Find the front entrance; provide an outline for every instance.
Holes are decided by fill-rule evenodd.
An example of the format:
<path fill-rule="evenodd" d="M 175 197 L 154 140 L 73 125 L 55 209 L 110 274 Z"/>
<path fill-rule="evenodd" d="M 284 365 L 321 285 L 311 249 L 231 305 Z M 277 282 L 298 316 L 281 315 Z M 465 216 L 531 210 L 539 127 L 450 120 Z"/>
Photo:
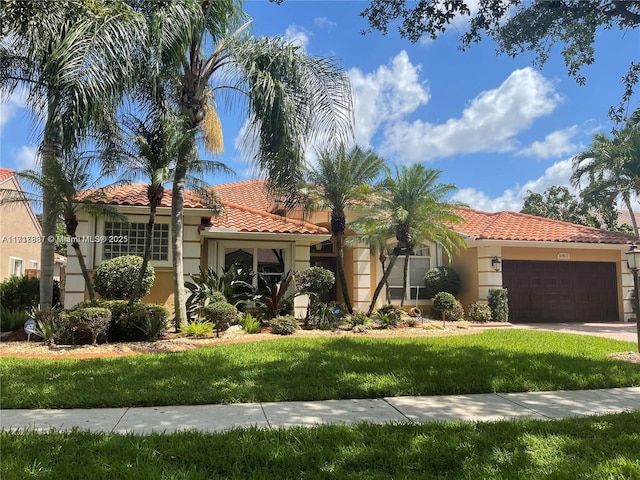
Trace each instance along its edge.
<path fill-rule="evenodd" d="M 502 260 L 503 286 L 508 290 L 509 312 L 509 320 L 516 323 L 531 322 L 609 322 L 618 320 L 618 305 L 616 267 L 614 262 L 582 262 Z"/>

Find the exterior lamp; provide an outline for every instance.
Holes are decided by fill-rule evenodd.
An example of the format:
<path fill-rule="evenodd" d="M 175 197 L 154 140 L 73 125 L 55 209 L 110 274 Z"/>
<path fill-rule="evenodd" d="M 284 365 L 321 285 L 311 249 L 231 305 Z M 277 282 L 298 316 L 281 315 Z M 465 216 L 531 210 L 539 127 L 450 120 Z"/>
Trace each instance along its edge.
<path fill-rule="evenodd" d="M 500 259 L 496 256 L 494 256 L 491 260 L 491 264 L 493 268 L 496 272 L 499 272 L 500 270 L 501 263 Z M 639 252 L 640 254 L 640 249 Z"/>
<path fill-rule="evenodd" d="M 640 317 L 640 298 L 638 292 L 638 270 L 640 267 L 640 249 L 633 243 L 625 254 L 627 259 L 627 266 L 632 270 L 634 282 L 634 308 L 636 317 L 638 348 L 639 353 L 640 351 Z"/>

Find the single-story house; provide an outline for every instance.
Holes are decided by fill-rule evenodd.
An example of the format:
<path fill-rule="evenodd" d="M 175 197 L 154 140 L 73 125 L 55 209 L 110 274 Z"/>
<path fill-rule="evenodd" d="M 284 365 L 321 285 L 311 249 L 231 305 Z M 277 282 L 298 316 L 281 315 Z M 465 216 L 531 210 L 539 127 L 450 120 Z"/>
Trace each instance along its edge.
<path fill-rule="evenodd" d="M 20 276 L 27 274 L 33 276 L 39 276 L 41 248 L 40 242 L 42 233 L 40 224 L 29 202 L 27 200 L 7 203 L 0 206 L 0 282 L 13 275 Z M 19 195 L 24 192 L 20 182 L 12 169 L 6 168 L 0 168 L 0 195 L 13 199 L 16 191 Z"/>
<path fill-rule="evenodd" d="M 513 212 L 488 213 L 464 208 L 458 211 L 467 221 L 455 227 L 466 239 L 467 248 L 449 260 L 437 244 L 425 244 L 416 250 L 409 263 L 409 287 L 404 306 L 428 309 L 431 301 L 423 298 L 424 274 L 431 267 L 448 264 L 461 274 L 462 290 L 458 296 L 465 308 L 472 302 L 486 300 L 490 288 L 504 287 L 509 290 L 510 319 L 516 322 L 541 321 L 623 321 L 633 316 L 630 298 L 633 287 L 632 273 L 626 266 L 625 252 L 635 239 L 627 235 Z M 328 211 L 303 216 L 298 212 L 286 212 L 268 196 L 263 180 L 249 180 L 212 187 L 222 206 L 222 213 L 217 217 L 194 195 L 188 193 L 185 203 L 184 232 L 184 269 L 186 276 L 197 273 L 199 266 L 220 270 L 238 261 L 247 264 L 256 272 L 277 275 L 317 265 L 336 271 L 336 258 Z M 130 220 L 128 224 L 85 215 L 79 219 L 78 235 L 107 240 L 81 242 L 88 268 L 92 269 L 102 261 L 124 254 L 142 254 L 148 212 L 145 185 L 135 184 L 110 188 L 106 202 L 117 207 Z M 156 271 L 156 281 L 150 294 L 143 300 L 172 306 L 170 211 L 171 192 L 166 190 L 157 214 L 152 263 Z M 352 303 L 356 309 L 365 311 L 382 272 L 377 253 L 366 244 L 345 248 L 345 265 Z M 65 304 L 68 308 L 85 298 L 85 288 L 77 260 L 70 248 L 67 268 Z M 394 303 L 399 303 L 402 290 L 402 262 L 398 262 L 389 278 L 390 296 Z M 296 315 L 302 315 L 306 306 L 306 298 L 296 298 Z M 128 242 L 109 242 L 125 235 Z M 333 290 L 333 299 L 341 301 L 340 292 Z M 355 218 L 360 212 L 350 211 L 347 220 Z M 380 306 L 385 296 L 384 291 L 379 300 Z"/>

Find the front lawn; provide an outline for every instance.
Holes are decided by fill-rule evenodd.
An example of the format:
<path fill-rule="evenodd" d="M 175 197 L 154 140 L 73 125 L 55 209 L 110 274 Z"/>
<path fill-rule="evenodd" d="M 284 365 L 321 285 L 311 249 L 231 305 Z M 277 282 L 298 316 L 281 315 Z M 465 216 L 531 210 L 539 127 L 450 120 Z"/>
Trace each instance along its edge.
<path fill-rule="evenodd" d="M 0 476 L 3 480 L 35 478 L 58 479 L 113 479 L 117 478 L 158 479 L 368 479 L 423 479 L 441 478 L 533 480 L 538 479 L 640 479 L 640 411 L 631 413 L 554 421 L 521 420 L 510 422 L 482 423 L 433 423 L 417 425 L 384 425 L 324 426 L 275 430 L 240 429 L 221 434 L 190 432 L 172 434 L 126 435 L 88 433 L 0 433 L 2 448 Z"/>
<path fill-rule="evenodd" d="M 284 339 L 267 342 L 256 342 L 205 348 L 176 353 L 86 360 L 57 360 L 2 358 L 0 368 L 1 408 L 78 408 L 200 404 L 241 402 L 365 398 L 407 395 L 430 395 L 576 389 L 591 389 L 640 385 L 640 365 L 614 360 L 606 356 L 612 352 L 635 350 L 635 344 L 596 337 L 537 331 L 496 329 L 473 335 L 441 337 L 380 339 L 359 337 Z"/>

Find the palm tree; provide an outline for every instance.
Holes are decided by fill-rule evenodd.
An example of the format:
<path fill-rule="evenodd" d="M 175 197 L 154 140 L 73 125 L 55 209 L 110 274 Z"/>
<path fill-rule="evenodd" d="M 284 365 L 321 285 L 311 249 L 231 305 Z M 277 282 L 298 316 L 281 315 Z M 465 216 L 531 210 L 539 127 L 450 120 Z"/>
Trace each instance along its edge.
<path fill-rule="evenodd" d="M 342 293 L 347 310 L 352 314 L 352 306 L 347 285 L 344 267 L 344 241 L 346 226 L 346 216 L 345 211 L 350 208 L 361 206 L 370 201 L 371 187 L 369 183 L 377 178 L 384 164 L 384 160 L 371 150 L 362 150 L 358 145 L 347 151 L 343 143 L 338 148 L 318 151 L 317 164 L 310 167 L 307 172 L 307 178 L 311 188 L 308 189 L 310 198 L 310 205 L 313 210 L 330 209 L 331 228 L 336 242 L 337 264 L 337 272 Z"/>
<path fill-rule="evenodd" d="M 55 178 L 66 152 L 72 151 L 89 130 L 112 112 L 122 92 L 127 88 L 135 62 L 133 57 L 142 51 L 145 26 L 144 19 L 123 2 L 96 2 L 85 0 L 62 0 L 54 2 L 2 2 L 0 13 L 3 25 L 0 41 L 0 92 L 4 95 L 12 94 L 18 86 L 25 91 L 28 105 L 36 118 L 43 119 L 44 124 L 39 149 L 43 182 L 43 234 L 45 238 L 56 234 L 55 193 L 49 189 L 53 183 L 45 178 Z M 41 244 L 40 302 L 42 306 L 51 306 L 53 289 L 54 243 L 46 241 Z"/>
<path fill-rule="evenodd" d="M 170 71 L 177 93 L 175 101 L 185 120 L 184 131 L 202 131 L 206 149 L 214 153 L 222 151 L 223 145 L 217 100 L 237 100 L 238 93 L 246 108 L 246 150 L 251 151 L 254 164 L 268 176 L 270 188 L 286 191 L 302 179 L 305 143 L 314 139 L 348 140 L 352 133 L 352 98 L 347 75 L 330 60 L 308 56 L 298 47 L 279 38 L 254 38 L 247 33 L 248 26 L 239 0 L 198 1 L 200 8 L 196 15 L 192 8 L 193 2 L 182 2 L 190 8 L 183 14 L 191 19 L 187 45 L 182 51 L 174 50 L 162 54 L 164 69 Z M 198 154 L 195 141 L 190 145 L 184 144 L 177 160 L 174 172 L 172 198 L 172 240 L 174 271 L 175 320 L 178 327 L 186 320 L 183 259 L 183 212 L 186 175 Z M 204 54 L 204 46 L 211 46 L 211 54 Z"/>
<path fill-rule="evenodd" d="M 606 198 L 609 203 L 614 204 L 617 198 L 621 197 L 630 214 L 634 235 L 638 236 L 639 232 L 632 206 L 631 199 L 634 193 L 640 193 L 640 131 L 634 123 L 629 123 L 625 128 L 614 133 L 612 137 L 602 133 L 595 134 L 589 150 L 580 153 L 573 158 L 572 163 L 573 173 L 571 179 L 572 184 L 579 189 L 581 181 L 585 178 L 590 182 L 585 191 L 588 196 Z"/>
<path fill-rule="evenodd" d="M 54 163 L 55 167 L 50 169 L 47 176 L 35 170 L 26 170 L 18 173 L 19 176 L 40 189 L 43 196 L 46 191 L 53 204 L 50 214 L 54 216 L 54 220 L 62 217 L 66 230 L 66 234 L 70 239 L 82 273 L 91 303 L 96 304 L 95 292 L 76 233 L 79 222 L 77 216 L 79 212 L 121 220 L 127 220 L 115 208 L 105 203 L 107 196 L 101 188 L 94 188 L 98 181 L 93 179 L 91 173 L 93 158 L 73 151 L 64 155 L 59 163 Z"/>
<path fill-rule="evenodd" d="M 449 256 L 465 246 L 463 237 L 452 229 L 454 225 L 465 220 L 454 211 L 463 204 L 446 199 L 455 189 L 454 185 L 437 183 L 440 174 L 439 170 L 427 169 L 419 163 L 411 166 L 395 167 L 395 176 L 387 169 L 387 176 L 379 186 L 380 193 L 377 197 L 377 203 L 370 214 L 364 216 L 361 221 L 376 225 L 375 229 L 382 235 L 385 231 L 390 237 L 395 236 L 397 243 L 392 252 L 387 268 L 374 293 L 369 309 L 369 314 L 373 309 L 382 287 L 386 283 L 397 258 L 404 255 L 403 283 L 402 296 L 400 306 L 403 307 L 406 296 L 409 260 L 416 247 L 427 240 L 433 241 L 440 245 Z"/>
<path fill-rule="evenodd" d="M 133 115 L 126 116 L 124 123 L 128 134 L 124 140 L 124 145 L 110 145 L 111 155 L 110 164 L 114 163 L 134 175 L 141 175 L 149 181 L 146 188 L 149 205 L 149 218 L 146 229 L 143 261 L 137 281 L 137 285 L 130 300 L 130 305 L 139 297 L 137 293 L 142 289 L 144 275 L 151 256 L 153 234 L 157 210 L 162 201 L 166 183 L 172 179 L 172 170 L 180 152 L 186 144 L 192 145 L 195 131 L 184 132 L 179 118 L 166 105 L 152 106 L 145 120 Z M 199 159 L 194 165 L 209 172 L 232 173 L 223 163 Z M 197 192 L 203 189 L 197 178 L 188 177 L 187 181 Z M 216 205 L 211 203 L 212 213 L 216 212 Z M 209 193 L 202 193 L 203 199 L 208 197 Z"/>

